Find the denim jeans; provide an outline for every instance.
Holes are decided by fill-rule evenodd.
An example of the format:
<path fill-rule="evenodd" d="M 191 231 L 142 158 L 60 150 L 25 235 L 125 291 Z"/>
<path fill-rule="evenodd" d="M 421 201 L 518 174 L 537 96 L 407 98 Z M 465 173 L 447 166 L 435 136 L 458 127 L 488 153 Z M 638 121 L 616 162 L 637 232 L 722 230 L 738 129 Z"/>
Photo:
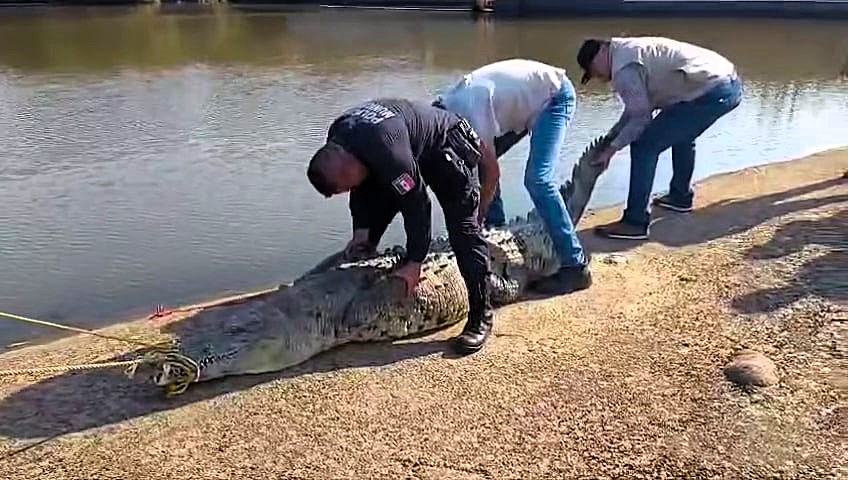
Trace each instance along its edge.
<path fill-rule="evenodd" d="M 673 176 L 670 183 L 670 197 L 676 202 L 684 205 L 691 204 L 693 196 L 691 184 L 695 160 L 695 141 L 701 134 L 721 117 L 733 110 L 741 103 L 742 91 L 741 81 L 737 78 L 715 87 L 703 95 L 689 102 L 683 102 L 672 105 L 662 110 L 650 123 L 637 140 L 630 145 L 631 165 L 629 189 L 627 204 L 624 214 L 624 221 L 639 225 L 646 225 L 650 223 L 649 200 L 654 181 L 659 155 L 670 147 L 672 151 Z"/>
<path fill-rule="evenodd" d="M 493 198 L 486 216 L 485 223 L 488 228 L 502 226 L 506 223 L 506 219 L 500 189 L 500 182 L 497 183 Z M 494 140 L 495 151 L 495 155 L 498 159 L 511 148 L 525 137 L 529 132 L 525 130 L 519 133 L 513 132 L 508 132 Z"/>
<path fill-rule="evenodd" d="M 572 83 L 566 78 L 560 90 L 536 119 L 530 131 L 530 153 L 525 169 L 524 184 L 539 215 L 545 225 L 557 251 L 562 266 L 571 266 L 585 263 L 584 251 L 579 240 L 556 181 L 555 174 L 566 130 L 574 116 L 576 105 L 576 94 Z M 498 186 L 493 200 L 487 213 L 487 224 L 501 224 L 505 216 Z M 523 137 L 519 134 L 510 139 L 503 139 L 504 151 Z"/>

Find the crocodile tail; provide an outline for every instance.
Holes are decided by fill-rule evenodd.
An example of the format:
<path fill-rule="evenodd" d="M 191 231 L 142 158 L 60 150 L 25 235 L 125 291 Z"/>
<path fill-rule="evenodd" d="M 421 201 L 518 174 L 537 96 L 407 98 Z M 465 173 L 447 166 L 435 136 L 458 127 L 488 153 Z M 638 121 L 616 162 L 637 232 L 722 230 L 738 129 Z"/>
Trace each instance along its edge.
<path fill-rule="evenodd" d="M 600 153 L 608 147 L 612 137 L 609 133 L 595 138 L 585 149 L 573 167 L 571 178 L 567 180 L 560 190 L 565 202 L 568 211 L 574 225 L 578 224 L 592 195 L 597 179 L 606 169 L 607 165 L 599 164 L 597 160 Z"/>

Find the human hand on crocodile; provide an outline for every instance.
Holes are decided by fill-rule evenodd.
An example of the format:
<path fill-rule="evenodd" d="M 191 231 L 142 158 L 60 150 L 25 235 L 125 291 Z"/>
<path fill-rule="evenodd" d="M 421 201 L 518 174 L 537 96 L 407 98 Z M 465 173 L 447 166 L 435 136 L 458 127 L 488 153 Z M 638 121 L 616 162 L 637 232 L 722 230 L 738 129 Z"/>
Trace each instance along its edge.
<path fill-rule="evenodd" d="M 610 162 L 616 151 L 614 148 L 607 148 L 600 152 L 597 158 L 595 162 L 594 161 L 595 165 L 603 165 L 604 169 L 608 168 Z"/>
<path fill-rule="evenodd" d="M 482 209 L 478 209 L 477 219 L 477 223 L 481 228 L 485 225 L 484 224 L 486 218 L 486 214 L 487 212 Z"/>
<path fill-rule="evenodd" d="M 410 295 L 415 289 L 420 281 L 421 269 L 421 263 L 415 262 L 407 262 L 396 270 L 390 275 L 393 277 L 399 277 L 405 281 L 406 289 L 406 295 Z"/>
<path fill-rule="evenodd" d="M 368 229 L 359 229 L 355 230 L 352 238 L 345 247 L 344 254 L 345 259 L 350 260 L 356 260 L 361 259 L 370 255 L 376 253 L 376 247 L 369 242 L 368 237 Z"/>

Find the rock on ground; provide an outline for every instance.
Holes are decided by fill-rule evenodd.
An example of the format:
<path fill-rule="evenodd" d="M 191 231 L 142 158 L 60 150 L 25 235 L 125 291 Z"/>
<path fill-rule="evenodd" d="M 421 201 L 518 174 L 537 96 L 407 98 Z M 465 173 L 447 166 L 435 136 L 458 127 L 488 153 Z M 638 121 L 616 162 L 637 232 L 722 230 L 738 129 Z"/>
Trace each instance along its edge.
<path fill-rule="evenodd" d="M 731 381 L 742 386 L 751 386 L 766 387 L 776 384 L 778 381 L 775 364 L 767 357 L 759 352 L 747 350 L 736 354 L 733 359 L 724 369 L 725 376 Z"/>

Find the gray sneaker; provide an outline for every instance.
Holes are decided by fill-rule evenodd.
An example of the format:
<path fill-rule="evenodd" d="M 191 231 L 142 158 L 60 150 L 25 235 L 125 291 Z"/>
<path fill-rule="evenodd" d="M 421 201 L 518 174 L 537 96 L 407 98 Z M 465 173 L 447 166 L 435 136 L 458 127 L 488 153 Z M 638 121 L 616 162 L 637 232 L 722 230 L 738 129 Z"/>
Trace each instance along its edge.
<path fill-rule="evenodd" d="M 692 212 L 693 208 L 691 202 L 687 203 L 684 203 L 679 200 L 673 198 L 667 194 L 654 199 L 652 203 L 653 205 L 677 212 L 684 213 Z"/>
<path fill-rule="evenodd" d="M 611 224 L 595 227 L 594 232 L 599 236 L 608 238 L 617 239 L 642 240 L 647 239 L 649 234 L 649 229 L 648 225 L 638 225 L 621 220 Z"/>

